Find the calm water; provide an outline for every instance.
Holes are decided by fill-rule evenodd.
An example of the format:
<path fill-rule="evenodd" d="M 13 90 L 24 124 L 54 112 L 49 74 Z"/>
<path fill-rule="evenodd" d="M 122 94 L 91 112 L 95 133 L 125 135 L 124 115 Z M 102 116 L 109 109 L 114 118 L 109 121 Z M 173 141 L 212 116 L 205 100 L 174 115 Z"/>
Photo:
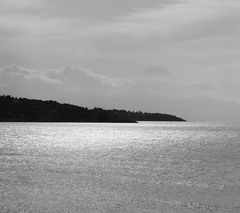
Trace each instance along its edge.
<path fill-rule="evenodd" d="M 134 212 L 138 213 L 143 212 L 185 213 L 192 212 L 213 212 L 240 213 L 240 125 L 236 124 L 204 123 L 150 123 L 128 124 L 93 124 L 85 123 L 79 124 L 63 123 L 59 124 L 53 123 L 0 123 L 0 212 L 54 212 L 114 212 Z"/>

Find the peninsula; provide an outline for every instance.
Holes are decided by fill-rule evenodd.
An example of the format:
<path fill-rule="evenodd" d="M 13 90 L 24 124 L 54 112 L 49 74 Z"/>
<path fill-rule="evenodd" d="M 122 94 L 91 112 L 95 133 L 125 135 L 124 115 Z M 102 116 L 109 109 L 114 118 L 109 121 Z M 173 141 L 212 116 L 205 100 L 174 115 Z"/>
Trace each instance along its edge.
<path fill-rule="evenodd" d="M 100 108 L 88 109 L 89 108 L 68 104 L 62 104 L 52 100 L 46 101 L 32 99 L 22 98 L 18 98 L 12 97 L 8 95 L 3 95 L 5 96 L 0 96 L 0 121 L 5 122 L 112 122 L 135 123 L 138 121 L 185 121 L 184 119 L 177 117 L 173 115 L 157 113 L 151 113 L 137 112 L 122 110 L 112 109 L 114 110 L 105 110 Z"/>

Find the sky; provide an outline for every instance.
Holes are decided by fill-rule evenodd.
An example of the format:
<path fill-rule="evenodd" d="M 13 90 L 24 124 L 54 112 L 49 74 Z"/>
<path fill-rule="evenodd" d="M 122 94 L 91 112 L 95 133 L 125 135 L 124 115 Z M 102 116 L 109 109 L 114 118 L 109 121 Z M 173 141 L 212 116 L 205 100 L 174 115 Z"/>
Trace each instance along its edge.
<path fill-rule="evenodd" d="M 98 107 L 168 113 L 177 115 L 193 121 L 220 120 L 240 121 L 240 81 L 240 1 L 234 0 L 99 0 L 0 0 L 0 94 L 7 94 L 20 97 L 43 99 L 50 99 L 90 107 Z"/>

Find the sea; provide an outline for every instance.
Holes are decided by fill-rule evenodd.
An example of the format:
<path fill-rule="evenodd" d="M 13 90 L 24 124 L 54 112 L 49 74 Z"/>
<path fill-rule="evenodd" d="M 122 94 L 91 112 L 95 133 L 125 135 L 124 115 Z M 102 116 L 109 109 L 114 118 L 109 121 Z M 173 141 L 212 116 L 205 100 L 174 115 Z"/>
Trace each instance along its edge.
<path fill-rule="evenodd" d="M 122 123 L 0 123 L 0 213 L 7 213 L 103 213 L 107 212 L 114 213 L 233 213 L 240 213 L 240 123 L 192 122 L 140 122 L 130 124 Z"/>

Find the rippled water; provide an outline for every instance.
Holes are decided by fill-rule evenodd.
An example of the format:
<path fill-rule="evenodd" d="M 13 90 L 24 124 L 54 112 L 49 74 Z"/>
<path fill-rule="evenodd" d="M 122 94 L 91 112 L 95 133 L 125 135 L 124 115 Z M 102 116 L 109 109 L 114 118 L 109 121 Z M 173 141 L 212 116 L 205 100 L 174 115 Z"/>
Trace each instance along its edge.
<path fill-rule="evenodd" d="M 83 123 L 79 124 L 65 123 L 0 123 L 0 212 L 101 212 L 159 212 L 169 213 L 208 212 L 240 212 L 240 125 L 236 124 L 212 123 L 167 123 L 148 122 L 136 124 L 96 124 Z"/>

